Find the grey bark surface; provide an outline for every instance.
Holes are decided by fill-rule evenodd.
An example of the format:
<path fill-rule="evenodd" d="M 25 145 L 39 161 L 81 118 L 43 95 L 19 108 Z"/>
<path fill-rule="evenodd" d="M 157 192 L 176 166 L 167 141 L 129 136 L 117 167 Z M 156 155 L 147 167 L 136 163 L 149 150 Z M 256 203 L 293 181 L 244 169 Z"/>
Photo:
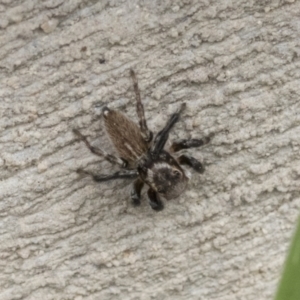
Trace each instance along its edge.
<path fill-rule="evenodd" d="M 300 3 L 296 1 L 141 1 L 50 1 L 26 0 L 0 3 L 0 114 L 0 299 L 46 299 L 218 299 L 223 300 L 272 299 L 299 210 L 300 166 L 299 157 L 300 111 L 299 95 L 300 91 Z M 104 104 L 122 111 L 137 121 L 134 93 L 129 73 L 131 67 L 137 72 L 149 127 L 155 132 L 159 131 L 170 114 L 183 102 L 187 102 L 187 108 L 172 134 L 171 139 L 215 135 L 210 144 L 198 150 L 190 151 L 207 166 L 204 175 L 194 174 L 187 189 L 179 198 L 166 202 L 164 211 L 156 213 L 148 206 L 144 192 L 142 205 L 137 208 L 132 207 L 129 198 L 131 183 L 123 180 L 99 184 L 77 175 L 75 170 L 80 167 L 100 173 L 110 173 L 118 169 L 92 155 L 72 133 L 72 128 L 80 129 L 92 143 L 113 152 L 103 128 L 100 112 Z"/>

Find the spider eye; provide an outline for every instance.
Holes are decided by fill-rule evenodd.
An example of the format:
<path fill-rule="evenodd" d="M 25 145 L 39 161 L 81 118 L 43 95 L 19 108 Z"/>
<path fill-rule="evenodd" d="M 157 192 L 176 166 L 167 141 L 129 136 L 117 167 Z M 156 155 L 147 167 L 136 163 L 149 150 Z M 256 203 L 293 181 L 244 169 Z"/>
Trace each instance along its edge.
<path fill-rule="evenodd" d="M 181 174 L 178 170 L 174 170 L 173 173 L 176 178 L 179 178 Z"/>

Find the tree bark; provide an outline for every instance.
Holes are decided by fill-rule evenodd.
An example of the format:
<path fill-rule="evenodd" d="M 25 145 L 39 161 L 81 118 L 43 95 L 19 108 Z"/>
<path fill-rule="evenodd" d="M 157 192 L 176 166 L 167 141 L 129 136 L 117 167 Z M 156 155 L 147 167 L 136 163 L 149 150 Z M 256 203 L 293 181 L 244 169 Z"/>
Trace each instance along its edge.
<path fill-rule="evenodd" d="M 300 1 L 137 1 L 50 1 L 27 0 L 1 4 L 0 91 L 0 267 L 0 300 L 67 299 L 220 299 L 224 300 L 269 299 L 273 298 L 299 211 L 300 165 L 299 147 L 300 121 L 299 25 Z M 118 169 L 94 155 L 71 133 L 74 127 L 89 137 L 91 143 L 113 153 L 104 131 L 100 113 L 103 105 L 118 109 L 137 121 L 134 92 L 129 72 L 131 68 L 136 71 L 149 128 L 157 133 L 161 129 L 169 115 L 184 101 L 188 106 L 169 139 L 197 138 L 213 134 L 211 142 L 203 148 L 188 150 L 207 167 L 204 175 L 194 174 L 187 189 L 179 198 L 165 203 L 165 209 L 157 214 L 147 203 L 145 189 L 141 207 L 133 207 L 130 202 L 131 181 L 120 180 L 98 184 L 88 178 L 79 176 L 76 172 L 77 167 L 108 175 Z"/>

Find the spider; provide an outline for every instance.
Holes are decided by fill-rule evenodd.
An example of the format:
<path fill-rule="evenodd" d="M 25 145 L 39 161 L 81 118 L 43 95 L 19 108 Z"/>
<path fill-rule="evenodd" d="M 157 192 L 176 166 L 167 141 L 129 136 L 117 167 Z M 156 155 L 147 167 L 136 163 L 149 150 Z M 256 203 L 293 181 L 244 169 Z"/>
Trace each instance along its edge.
<path fill-rule="evenodd" d="M 187 105 L 182 103 L 179 110 L 170 116 L 164 128 L 156 134 L 153 140 L 153 133 L 148 129 L 144 113 L 144 110 L 140 95 L 137 79 L 134 71 L 130 69 L 130 74 L 132 78 L 136 100 L 136 108 L 139 121 L 139 126 L 119 111 L 112 110 L 105 106 L 102 110 L 106 130 L 109 136 L 111 141 L 118 153 L 119 157 L 107 153 L 103 150 L 95 147 L 90 144 L 85 136 L 80 133 L 76 128 L 72 131 L 83 141 L 92 153 L 102 157 L 113 164 L 119 165 L 122 169 L 112 174 L 105 174 L 98 175 L 86 170 L 78 169 L 78 173 L 91 176 L 97 182 L 102 182 L 117 179 L 134 179 L 133 187 L 131 191 L 131 199 L 134 206 L 140 205 L 141 201 L 141 192 L 145 183 L 149 186 L 147 194 L 149 199 L 149 203 L 152 209 L 158 211 L 162 210 L 164 207 L 161 197 L 169 200 L 178 197 L 185 189 L 188 181 L 188 177 L 181 165 L 186 165 L 194 169 L 196 172 L 203 173 L 204 169 L 203 165 L 193 157 L 185 154 L 176 157 L 171 155 L 181 150 L 190 148 L 199 147 L 206 144 L 210 141 L 210 137 L 206 137 L 201 139 L 185 139 L 173 142 L 168 152 L 163 149 L 168 139 L 170 131 L 179 119 L 181 114 Z"/>

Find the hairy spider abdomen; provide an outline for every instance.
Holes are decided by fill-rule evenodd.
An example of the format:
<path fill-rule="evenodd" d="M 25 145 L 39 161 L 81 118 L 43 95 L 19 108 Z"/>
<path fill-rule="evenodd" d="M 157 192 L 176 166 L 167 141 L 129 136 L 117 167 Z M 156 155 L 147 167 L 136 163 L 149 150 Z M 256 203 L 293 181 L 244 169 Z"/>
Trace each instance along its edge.
<path fill-rule="evenodd" d="M 148 145 L 142 135 L 139 127 L 132 121 L 124 115 L 117 111 L 111 110 L 105 107 L 103 110 L 105 125 L 107 132 L 113 144 L 120 156 L 122 158 L 128 161 L 128 162 L 131 167 L 135 167 L 138 160 L 146 153 L 148 149 Z"/>

